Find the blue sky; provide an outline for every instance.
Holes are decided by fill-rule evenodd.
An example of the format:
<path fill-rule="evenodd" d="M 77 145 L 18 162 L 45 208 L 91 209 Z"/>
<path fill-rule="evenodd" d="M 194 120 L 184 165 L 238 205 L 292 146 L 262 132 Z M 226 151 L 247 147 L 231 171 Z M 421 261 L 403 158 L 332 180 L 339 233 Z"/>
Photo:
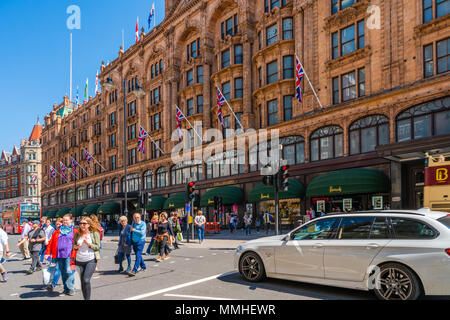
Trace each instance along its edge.
<path fill-rule="evenodd" d="M 84 84 L 89 77 L 89 95 L 94 96 L 96 71 L 100 69 L 102 61 L 112 61 L 117 57 L 122 41 L 122 28 L 125 34 L 125 47 L 129 48 L 135 41 L 136 18 L 139 17 L 139 28 L 144 27 L 148 33 L 148 18 L 153 2 L 155 2 L 156 16 L 156 24 L 160 24 L 164 17 L 164 0 L 133 0 L 129 1 L 117 0 L 0 0 L 0 111 L 0 150 L 11 151 L 14 144 L 19 146 L 21 138 L 28 138 L 38 116 L 42 124 L 45 115 L 50 112 L 54 103 L 61 103 L 64 95 L 69 93 L 70 32 L 73 32 L 73 98 L 76 94 L 76 87 L 79 86 L 80 100 L 84 95 Z M 70 15 L 65 12 L 70 5 L 78 5 L 81 10 L 81 30 L 68 30 L 66 22 Z"/>

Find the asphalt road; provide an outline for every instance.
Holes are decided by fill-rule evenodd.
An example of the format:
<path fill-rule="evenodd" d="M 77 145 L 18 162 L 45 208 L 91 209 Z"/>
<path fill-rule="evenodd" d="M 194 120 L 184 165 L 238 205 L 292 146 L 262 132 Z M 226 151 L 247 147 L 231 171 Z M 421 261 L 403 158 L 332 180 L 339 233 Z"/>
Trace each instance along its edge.
<path fill-rule="evenodd" d="M 269 279 L 264 282 L 255 284 L 243 281 L 239 274 L 233 270 L 233 259 L 235 247 L 243 240 L 206 239 L 203 244 L 193 243 L 181 245 L 179 250 L 174 250 L 171 255 L 171 259 L 159 263 L 155 262 L 156 256 L 144 256 L 148 271 L 139 273 L 136 277 L 132 278 L 116 272 L 118 268 L 113 259 L 117 245 L 111 237 L 105 237 L 101 254 L 102 258 L 99 264 L 99 272 L 94 274 L 92 281 L 92 300 L 121 300 L 125 299 L 136 300 L 209 300 L 213 299 L 224 300 L 352 300 L 371 300 L 376 299 L 371 293 L 274 279 Z M 5 264 L 9 274 L 9 282 L 0 284 L 0 300 L 37 299 L 66 300 L 79 300 L 83 298 L 80 292 L 71 297 L 60 294 L 63 290 L 61 282 L 53 293 L 48 293 L 42 283 L 42 272 L 36 272 L 30 276 L 25 273 L 32 261 L 23 261 L 20 253 L 16 247 L 18 236 L 10 236 L 9 240 L 14 256 L 8 260 Z"/>

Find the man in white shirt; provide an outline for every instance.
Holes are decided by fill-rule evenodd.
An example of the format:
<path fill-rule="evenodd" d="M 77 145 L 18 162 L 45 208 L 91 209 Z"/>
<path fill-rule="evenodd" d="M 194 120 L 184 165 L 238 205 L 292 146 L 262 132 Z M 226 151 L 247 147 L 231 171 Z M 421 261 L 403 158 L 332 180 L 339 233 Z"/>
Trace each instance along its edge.
<path fill-rule="evenodd" d="M 200 245 L 202 243 L 204 239 L 204 235 L 205 229 L 206 218 L 203 216 L 202 211 L 198 211 L 196 218 L 195 216 L 194 222 L 197 227 L 197 229 L 199 241 Z"/>
<path fill-rule="evenodd" d="M 9 251 L 8 241 L 8 237 L 5 231 L 0 227 L 0 261 L 1 261 L 4 255 L 8 258 L 11 257 L 11 253 Z M 7 282 L 7 272 L 2 263 L 0 262 L 0 273 L 2 277 L 2 282 Z"/>
<path fill-rule="evenodd" d="M 31 257 L 29 249 L 29 240 L 27 239 L 24 241 L 23 241 L 19 247 L 19 248 L 21 252 L 24 257 L 24 261 L 25 260 L 31 259 Z M 23 240 L 26 236 L 27 237 L 32 228 L 28 221 L 29 220 L 25 220 L 23 225 L 23 229 L 21 235 L 19 239 L 19 242 Z"/>

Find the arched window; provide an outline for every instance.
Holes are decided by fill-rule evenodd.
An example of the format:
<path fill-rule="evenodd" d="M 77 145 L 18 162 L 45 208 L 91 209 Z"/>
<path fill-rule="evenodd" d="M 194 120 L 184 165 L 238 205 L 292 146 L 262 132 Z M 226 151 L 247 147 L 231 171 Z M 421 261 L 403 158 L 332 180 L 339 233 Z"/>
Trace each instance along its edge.
<path fill-rule="evenodd" d="M 351 155 L 375 151 L 375 148 L 380 145 L 385 145 L 389 143 L 389 119 L 382 115 L 374 115 L 359 119 L 350 126 L 349 130 L 350 152 Z"/>
<path fill-rule="evenodd" d="M 136 174 L 132 174 L 127 176 L 128 186 L 128 190 L 126 191 L 130 192 L 139 191 L 140 189 L 140 176 L 137 172 Z"/>
<path fill-rule="evenodd" d="M 42 199 L 43 207 L 47 207 L 48 205 L 48 196 L 43 196 Z"/>
<path fill-rule="evenodd" d="M 144 188 L 147 190 L 149 190 L 153 189 L 153 172 L 150 170 L 149 170 L 145 172 L 143 177 L 144 179 Z"/>
<path fill-rule="evenodd" d="M 86 188 L 84 187 L 79 187 L 77 190 L 77 200 L 82 201 L 80 200 L 85 200 L 86 194 Z"/>
<path fill-rule="evenodd" d="M 200 160 L 189 161 L 180 163 L 172 167 L 170 171 L 171 173 L 171 185 L 177 185 L 187 183 L 191 181 L 197 181 L 202 180 L 202 164 Z"/>
<path fill-rule="evenodd" d="M 93 198 L 93 188 L 91 184 L 87 186 L 87 199 L 89 199 Z"/>
<path fill-rule="evenodd" d="M 118 178 L 114 178 L 111 183 L 111 192 L 113 193 L 117 193 L 121 192 L 119 190 L 119 182 Z"/>
<path fill-rule="evenodd" d="M 245 173 L 245 155 L 244 151 L 240 150 L 233 150 L 217 154 L 207 159 L 206 161 L 207 179 L 210 179 Z"/>
<path fill-rule="evenodd" d="M 125 192 L 125 182 L 124 184 L 125 179 L 123 176 L 121 179 L 121 192 Z"/>
<path fill-rule="evenodd" d="M 105 195 L 109 195 L 110 193 L 110 186 L 109 181 L 105 181 L 103 184 L 102 189 L 102 194 Z"/>
<path fill-rule="evenodd" d="M 94 197 L 99 197 L 101 194 L 101 186 L 99 182 L 98 181 L 95 185 L 94 190 Z"/>
<path fill-rule="evenodd" d="M 157 188 L 159 188 L 166 187 L 167 185 L 168 176 L 168 172 L 166 168 L 164 167 L 160 167 L 156 172 L 156 184 Z"/>
<path fill-rule="evenodd" d="M 67 202 L 67 193 L 68 192 L 64 191 L 62 192 L 61 193 L 61 203 L 63 204 Z"/>
<path fill-rule="evenodd" d="M 328 126 L 317 130 L 311 135 L 310 144 L 311 156 L 311 161 L 316 161 L 337 158 L 343 156 L 343 131 L 341 127 L 337 126 Z"/>
<path fill-rule="evenodd" d="M 450 96 L 447 97 L 424 103 L 406 110 L 398 115 L 396 120 L 397 134 L 397 142 L 409 141 L 439 135 L 450 134 Z"/>
<path fill-rule="evenodd" d="M 67 191 L 67 202 L 71 203 L 74 202 L 74 191 L 71 189 Z"/>

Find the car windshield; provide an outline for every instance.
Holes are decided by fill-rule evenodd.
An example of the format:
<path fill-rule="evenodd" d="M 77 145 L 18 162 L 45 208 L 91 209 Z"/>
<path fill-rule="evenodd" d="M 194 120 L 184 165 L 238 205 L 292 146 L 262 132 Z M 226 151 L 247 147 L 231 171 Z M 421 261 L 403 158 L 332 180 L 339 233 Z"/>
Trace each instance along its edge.
<path fill-rule="evenodd" d="M 438 221 L 445 225 L 446 227 L 450 229 L 450 215 L 448 215 L 446 216 L 441 218 L 436 221 Z"/>

